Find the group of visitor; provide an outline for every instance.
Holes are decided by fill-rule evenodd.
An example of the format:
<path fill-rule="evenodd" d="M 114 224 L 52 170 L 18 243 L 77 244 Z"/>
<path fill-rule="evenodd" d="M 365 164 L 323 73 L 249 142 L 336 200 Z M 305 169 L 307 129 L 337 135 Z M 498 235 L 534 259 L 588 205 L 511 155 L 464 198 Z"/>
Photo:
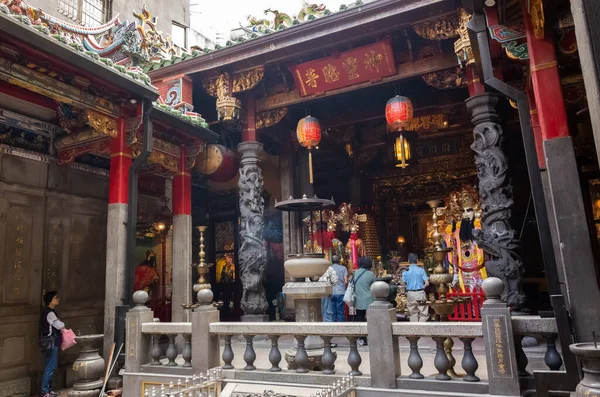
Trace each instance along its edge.
<path fill-rule="evenodd" d="M 323 298 L 322 305 L 323 318 L 325 322 L 346 322 L 346 304 L 348 308 L 348 317 L 351 321 L 360 322 L 366 321 L 366 315 L 369 305 L 374 302 L 374 297 L 371 292 L 371 285 L 376 281 L 376 277 L 372 270 L 373 260 L 366 255 L 358 259 L 358 268 L 350 277 L 346 267 L 340 264 L 340 257 L 335 255 L 332 258 L 332 263 L 321 279 L 330 283 L 333 287 L 332 293 L 329 297 Z M 424 269 L 418 265 L 418 256 L 411 252 L 408 256 L 409 267 L 402 275 L 402 284 L 406 285 L 407 295 L 407 305 L 411 322 L 420 322 L 427 321 L 429 317 L 428 307 L 418 303 L 426 299 L 425 290 L 429 285 L 428 277 Z M 352 290 L 352 302 L 348 303 L 347 290 L 349 286 Z M 366 345 L 366 339 L 362 339 L 358 341 L 362 345 Z"/>

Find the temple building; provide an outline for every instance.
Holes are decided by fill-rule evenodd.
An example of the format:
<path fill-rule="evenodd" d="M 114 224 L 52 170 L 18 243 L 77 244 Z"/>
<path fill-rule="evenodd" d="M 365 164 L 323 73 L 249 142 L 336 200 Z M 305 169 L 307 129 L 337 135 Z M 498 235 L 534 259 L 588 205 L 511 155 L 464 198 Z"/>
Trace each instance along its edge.
<path fill-rule="evenodd" d="M 293 247 L 321 252 L 329 259 L 336 253 L 351 272 L 362 255 L 374 257 L 378 276 L 395 276 L 407 266 L 408 253 L 416 252 L 426 270 L 434 266 L 427 250 L 439 229 L 441 245 L 453 251 L 443 259 L 448 271 L 456 276 L 451 293 L 472 298 L 477 310 L 452 316 L 453 321 L 480 321 L 481 282 L 490 275 L 505 283 L 502 298 L 515 313 L 555 315 L 563 355 L 572 341 L 591 341 L 591 331 L 600 325 L 598 273 L 597 258 L 600 247 L 600 191 L 598 102 L 598 60 L 592 57 L 595 33 L 577 0 L 479 0 L 359 1 L 331 10 L 323 5 L 299 3 L 297 15 L 270 9 L 240 25 L 224 46 L 188 46 L 189 2 L 177 8 L 165 2 L 93 2 L 113 7 L 90 11 L 86 0 L 58 1 L 58 6 L 0 0 L 0 283 L 0 392 L 35 393 L 40 377 L 37 342 L 42 293 L 59 290 L 61 318 L 77 333 L 104 333 L 104 354 L 125 340 L 124 317 L 136 289 L 149 292 L 148 305 L 160 321 L 189 322 L 199 286 L 209 281 L 223 321 L 294 320 L 293 303 L 280 293 L 289 276 L 282 265 Z M 279 201 L 314 197 L 332 199 L 336 205 L 319 219 L 312 212 L 293 219 L 275 209 Z M 60 358 L 59 383 L 69 385 L 76 350 Z"/>

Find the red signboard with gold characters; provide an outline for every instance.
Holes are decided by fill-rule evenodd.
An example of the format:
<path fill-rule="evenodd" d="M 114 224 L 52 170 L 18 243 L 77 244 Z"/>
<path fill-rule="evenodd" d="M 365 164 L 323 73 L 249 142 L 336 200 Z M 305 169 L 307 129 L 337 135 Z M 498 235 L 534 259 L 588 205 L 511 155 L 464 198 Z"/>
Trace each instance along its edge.
<path fill-rule="evenodd" d="M 376 43 L 344 52 L 325 58 L 293 66 L 289 68 L 294 77 L 296 85 L 299 89 L 300 96 L 312 95 L 349 86 L 356 84 L 378 79 L 395 74 L 396 70 L 390 38 L 387 38 Z"/>

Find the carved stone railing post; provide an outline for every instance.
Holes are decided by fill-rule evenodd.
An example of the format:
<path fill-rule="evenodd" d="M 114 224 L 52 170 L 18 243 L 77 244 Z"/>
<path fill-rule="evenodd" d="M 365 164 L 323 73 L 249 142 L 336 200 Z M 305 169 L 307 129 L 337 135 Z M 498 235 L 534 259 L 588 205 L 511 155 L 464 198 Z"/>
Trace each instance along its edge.
<path fill-rule="evenodd" d="M 475 153 L 475 162 L 479 183 L 479 193 L 483 211 L 481 221 L 481 230 L 476 229 L 473 233 L 479 245 L 490 258 L 484 263 L 489 276 L 500 278 L 505 286 L 502 298 L 512 309 L 518 309 L 524 302 L 524 295 L 521 288 L 522 262 L 517 252 L 519 241 L 509 223 L 513 204 L 512 189 L 507 173 L 508 167 L 507 160 L 502 150 L 503 130 L 499 123 L 499 117 L 495 109 L 499 99 L 497 95 L 487 93 L 482 95 L 474 96 L 466 100 L 467 107 L 471 113 L 474 126 L 474 142 L 470 147 Z"/>
<path fill-rule="evenodd" d="M 483 333 L 483 339 L 485 343 L 485 347 L 489 387 L 489 394 L 503 396 L 521 396 L 519 380 L 519 376 L 510 310 L 501 299 L 504 287 L 502 280 L 495 277 L 489 277 L 481 285 L 487 297 L 481 310 Z"/>
<path fill-rule="evenodd" d="M 133 294 L 133 300 L 136 306 L 126 313 L 126 323 L 125 366 L 126 371 L 130 373 L 135 373 L 140 372 L 141 365 L 148 363 L 150 360 L 151 340 L 151 336 L 145 336 L 142 332 L 142 324 L 153 322 L 153 312 L 148 308 L 145 305 L 148 300 L 148 294 L 144 291 L 138 291 Z"/>
<path fill-rule="evenodd" d="M 240 177 L 238 182 L 239 194 L 240 222 L 240 244 L 238 253 L 240 266 L 240 278 L 243 289 L 241 301 L 241 307 L 245 314 L 241 321 L 265 321 L 265 314 L 268 307 L 264 285 L 265 270 L 267 262 L 266 251 L 263 241 L 264 217 L 263 180 L 261 169 L 258 164 L 263 145 L 253 141 L 239 143 L 238 150 L 242 156 L 240 164 Z"/>
<path fill-rule="evenodd" d="M 377 281 L 371 285 L 371 291 L 376 299 L 368 308 L 367 313 L 367 325 L 368 339 L 370 343 L 369 348 L 371 379 L 371 384 L 373 388 L 396 389 L 396 378 L 401 375 L 400 366 L 400 352 L 398 344 L 398 338 L 394 337 L 392 331 L 392 323 L 396 321 L 396 309 L 386 300 L 390 292 L 390 286 L 386 283 L 382 281 Z"/>
<path fill-rule="evenodd" d="M 219 322 L 220 316 L 218 309 L 211 304 L 213 296 L 211 289 L 202 289 L 197 294 L 197 299 L 200 304 L 191 314 L 192 331 L 191 362 L 194 373 L 198 373 L 205 372 L 220 365 L 220 358 L 219 335 L 208 332 L 211 323 Z"/>

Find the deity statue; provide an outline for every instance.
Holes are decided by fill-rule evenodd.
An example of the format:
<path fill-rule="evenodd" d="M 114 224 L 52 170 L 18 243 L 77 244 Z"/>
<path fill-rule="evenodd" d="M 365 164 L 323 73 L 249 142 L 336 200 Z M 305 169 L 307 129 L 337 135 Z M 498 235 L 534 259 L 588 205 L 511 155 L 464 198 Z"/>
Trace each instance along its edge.
<path fill-rule="evenodd" d="M 366 247 L 363 241 L 358 237 L 359 225 L 360 221 L 366 221 L 366 217 L 364 215 L 361 217 L 353 211 L 351 204 L 346 203 L 342 203 L 339 208 L 337 216 L 337 219 L 343 231 L 350 232 L 350 237 L 345 247 L 345 256 L 347 259 L 346 266 L 348 269 L 349 273 L 358 268 L 358 259 L 361 257 L 366 255 Z"/>
<path fill-rule="evenodd" d="M 337 238 L 336 235 L 337 223 L 335 214 L 333 210 L 329 210 L 327 214 L 328 221 L 327 222 L 327 234 L 331 242 L 332 246 L 329 253 L 326 253 L 326 257 L 331 261 L 333 255 L 336 255 L 340 257 L 340 261 L 344 264 L 344 247 L 342 241 Z"/>
<path fill-rule="evenodd" d="M 156 269 L 156 254 L 151 250 L 146 251 L 146 258 L 135 270 L 134 287 L 136 291 L 143 290 L 150 293 L 152 287 L 158 283 L 159 279 L 158 273 Z"/>
<path fill-rule="evenodd" d="M 450 194 L 446 201 L 447 207 L 445 212 L 447 225 L 444 239 L 445 245 L 454 249 L 448 255 L 448 260 L 451 272 L 457 272 L 460 292 L 481 292 L 481 285 L 487 274 L 485 267 L 485 259 L 483 250 L 479 247 L 472 231 L 481 228 L 480 216 L 477 191 L 469 186 Z"/>
<path fill-rule="evenodd" d="M 366 255 L 366 249 L 364 243 L 358 236 L 359 226 L 357 222 L 356 224 L 352 225 L 350 231 L 350 236 L 349 240 L 346 245 L 346 255 L 348 258 L 348 267 L 352 270 L 356 270 L 358 267 L 358 261 L 361 257 Z"/>

